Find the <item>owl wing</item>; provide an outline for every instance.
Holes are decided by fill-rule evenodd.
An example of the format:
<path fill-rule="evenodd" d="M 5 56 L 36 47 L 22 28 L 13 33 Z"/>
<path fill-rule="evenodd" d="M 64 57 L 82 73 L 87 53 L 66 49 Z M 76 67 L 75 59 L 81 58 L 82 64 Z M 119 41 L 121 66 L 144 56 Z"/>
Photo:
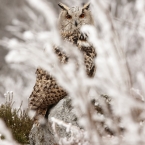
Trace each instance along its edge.
<path fill-rule="evenodd" d="M 44 70 L 40 68 L 39 67 L 36 71 L 36 82 L 34 86 L 33 90 L 29 98 L 29 107 L 31 110 L 35 110 L 36 112 L 34 119 L 35 123 L 36 122 L 38 121 L 38 117 L 44 117 L 46 113 L 46 112 L 50 107 L 58 102 L 67 95 L 66 91 L 60 86 L 59 86 L 54 78 L 48 73 Z M 61 63 L 66 63 L 68 61 L 68 57 L 62 52 L 57 48 L 54 48 L 55 52 L 59 59 Z"/>
<path fill-rule="evenodd" d="M 80 49 L 83 51 L 84 57 L 84 61 L 86 69 L 87 75 L 90 77 L 94 77 L 96 70 L 95 60 L 94 59 L 97 55 L 93 46 L 84 47 L 84 46 Z"/>
<path fill-rule="evenodd" d="M 58 57 L 61 63 L 67 63 L 68 61 L 68 56 L 57 47 L 54 47 L 54 51 L 55 53 Z"/>
<path fill-rule="evenodd" d="M 89 43 L 87 39 L 89 37 L 85 34 L 80 34 L 79 41 L 78 39 L 77 45 L 80 50 L 83 54 L 84 58 L 84 63 L 86 68 L 86 72 L 89 77 L 94 77 L 96 71 L 95 58 L 97 55 L 97 54 L 94 47 Z"/>
<path fill-rule="evenodd" d="M 46 108 L 50 105 L 55 104 L 61 99 L 67 95 L 67 94 L 62 87 L 58 86 L 58 85 L 55 79 L 51 76 L 44 70 L 40 68 L 38 68 L 36 72 L 37 78 L 36 77 L 36 82 L 33 90 L 29 98 L 29 103 L 30 109 L 36 109 L 40 107 L 41 108 Z"/>

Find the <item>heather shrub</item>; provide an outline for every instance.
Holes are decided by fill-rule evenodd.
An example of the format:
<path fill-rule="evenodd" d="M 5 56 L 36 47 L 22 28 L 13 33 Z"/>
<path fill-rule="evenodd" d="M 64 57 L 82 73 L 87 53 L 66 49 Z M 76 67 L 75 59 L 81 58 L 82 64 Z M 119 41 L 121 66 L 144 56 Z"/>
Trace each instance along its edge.
<path fill-rule="evenodd" d="M 28 116 L 27 111 L 28 110 L 22 110 L 20 105 L 19 109 L 14 109 L 13 106 L 14 103 L 12 93 L 10 92 L 9 91 L 6 95 L 6 99 L 5 103 L 0 105 L 0 118 L 3 119 L 3 120 L 8 128 L 11 130 L 13 137 L 16 141 L 22 144 L 25 144 L 29 142 L 28 138 L 30 130 L 32 126 L 32 122 Z M 1 139 L 4 139 L 5 137 L 6 136 L 2 136 Z"/>

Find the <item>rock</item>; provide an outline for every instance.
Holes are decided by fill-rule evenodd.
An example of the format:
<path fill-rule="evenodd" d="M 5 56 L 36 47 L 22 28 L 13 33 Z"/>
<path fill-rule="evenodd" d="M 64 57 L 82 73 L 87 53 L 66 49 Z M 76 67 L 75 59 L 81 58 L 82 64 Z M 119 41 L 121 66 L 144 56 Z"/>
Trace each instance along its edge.
<path fill-rule="evenodd" d="M 48 121 L 49 120 L 45 125 L 41 125 L 39 126 L 33 125 L 33 128 L 31 130 L 29 135 L 30 145 L 57 145 L 57 137 L 56 137 L 53 129 L 52 128 L 51 118 L 53 117 L 60 120 L 64 121 L 66 123 L 70 123 L 75 126 L 78 126 L 77 119 L 75 112 L 72 106 L 71 105 L 71 99 L 67 97 L 63 99 L 62 99 L 56 106 L 52 108 L 48 117 Z M 70 133 L 66 132 L 66 128 L 65 128 L 62 126 L 60 126 L 56 125 L 56 131 L 59 137 L 64 138 L 68 138 L 70 137 Z"/>

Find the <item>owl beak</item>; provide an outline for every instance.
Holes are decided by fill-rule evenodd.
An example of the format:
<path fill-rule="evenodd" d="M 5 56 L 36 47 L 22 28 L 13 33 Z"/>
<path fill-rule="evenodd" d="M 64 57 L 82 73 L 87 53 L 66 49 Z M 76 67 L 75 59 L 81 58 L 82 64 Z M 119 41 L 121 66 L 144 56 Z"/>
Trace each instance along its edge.
<path fill-rule="evenodd" d="M 78 22 L 76 20 L 75 22 L 75 26 L 77 27 L 78 26 Z"/>

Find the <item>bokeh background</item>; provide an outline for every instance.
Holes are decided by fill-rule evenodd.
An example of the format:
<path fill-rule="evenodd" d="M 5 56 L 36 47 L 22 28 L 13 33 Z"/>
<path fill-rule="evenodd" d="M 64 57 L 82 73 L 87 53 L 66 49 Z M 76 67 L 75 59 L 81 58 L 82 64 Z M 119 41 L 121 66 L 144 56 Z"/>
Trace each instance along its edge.
<path fill-rule="evenodd" d="M 144 119 L 145 121 L 145 107 L 144 103 L 145 95 L 145 32 L 145 0 L 91 0 L 91 8 L 95 23 L 95 28 L 87 27 L 83 30 L 89 31 L 91 44 L 92 42 L 98 54 L 95 62 L 97 66 L 96 76 L 92 79 L 89 79 L 82 73 L 84 70 L 82 65 L 80 65 L 80 69 L 76 71 L 75 68 L 76 61 L 80 61 L 81 56 L 79 51 L 72 46 L 67 44 L 61 40 L 58 34 L 56 25 L 60 9 L 58 6 L 58 2 L 63 2 L 69 6 L 82 5 L 88 1 L 80 0 L 64 0 L 60 1 L 56 0 L 51 1 L 45 0 L 0 0 L 0 103 L 5 102 L 5 93 L 9 91 L 13 91 L 13 98 L 14 102 L 13 107 L 18 108 L 23 101 L 22 108 L 26 109 L 28 106 L 28 98 L 32 91 L 36 80 L 35 71 L 38 65 L 50 72 L 56 77 L 58 81 L 70 94 L 74 107 L 77 111 L 79 117 L 81 116 L 79 121 L 84 128 L 95 145 L 98 143 L 98 140 L 103 141 L 105 145 L 112 144 L 112 139 L 113 139 L 113 144 L 134 145 L 138 144 L 143 145 L 145 144 L 144 138 L 145 134 Z M 68 64 L 63 67 L 58 63 L 51 50 L 53 44 L 62 45 L 66 52 L 73 56 Z M 105 135 L 101 125 L 98 128 L 98 124 L 102 124 L 103 119 L 104 124 L 113 129 L 115 133 L 115 137 L 109 140 L 104 138 Z M 96 99 L 104 110 L 104 115 L 96 115 L 96 113 L 91 107 L 90 102 L 93 97 Z M 111 99 L 110 110 L 101 99 L 101 94 L 107 94 Z M 43 49 L 46 43 L 46 53 Z M 51 64 L 57 65 L 52 69 Z M 123 136 L 120 128 L 124 129 Z"/>
<path fill-rule="evenodd" d="M 105 3 L 107 3 L 107 6 L 112 18 L 114 25 L 115 30 L 118 34 L 120 43 L 122 48 L 125 53 L 127 59 L 132 85 L 132 86 L 139 91 L 136 91 L 140 94 L 145 93 L 142 85 L 144 80 L 144 75 L 145 69 L 144 65 L 145 59 L 144 54 L 144 15 L 143 17 L 144 9 L 144 1 L 140 0 L 104 0 Z M 45 18 L 41 14 L 41 13 L 37 10 L 25 0 L 0 0 L 0 40 L 8 38 L 12 40 L 10 45 L 12 45 L 17 41 L 23 42 L 24 41 L 32 38 L 32 31 L 34 32 L 42 32 L 49 31 L 49 27 L 46 22 Z M 0 45 L 0 101 L 3 102 L 5 98 L 4 93 L 8 91 L 13 91 L 16 104 L 20 104 L 21 101 L 27 102 L 27 100 L 31 92 L 35 82 L 35 77 L 34 73 L 36 68 L 22 63 L 16 64 L 18 63 L 10 63 L 6 57 L 9 51 L 4 45 Z M 72 0 L 68 1 L 62 1 L 55 0 L 51 1 L 47 1 L 54 9 L 57 18 L 59 13 L 58 3 L 62 2 L 70 6 L 75 5 L 81 5 L 88 1 L 79 0 L 81 1 L 76 1 Z M 100 14 L 96 13 L 94 15 L 95 17 L 100 16 Z M 42 37 L 41 33 L 40 33 L 40 37 Z M 28 105 L 23 105 L 26 107 Z"/>

